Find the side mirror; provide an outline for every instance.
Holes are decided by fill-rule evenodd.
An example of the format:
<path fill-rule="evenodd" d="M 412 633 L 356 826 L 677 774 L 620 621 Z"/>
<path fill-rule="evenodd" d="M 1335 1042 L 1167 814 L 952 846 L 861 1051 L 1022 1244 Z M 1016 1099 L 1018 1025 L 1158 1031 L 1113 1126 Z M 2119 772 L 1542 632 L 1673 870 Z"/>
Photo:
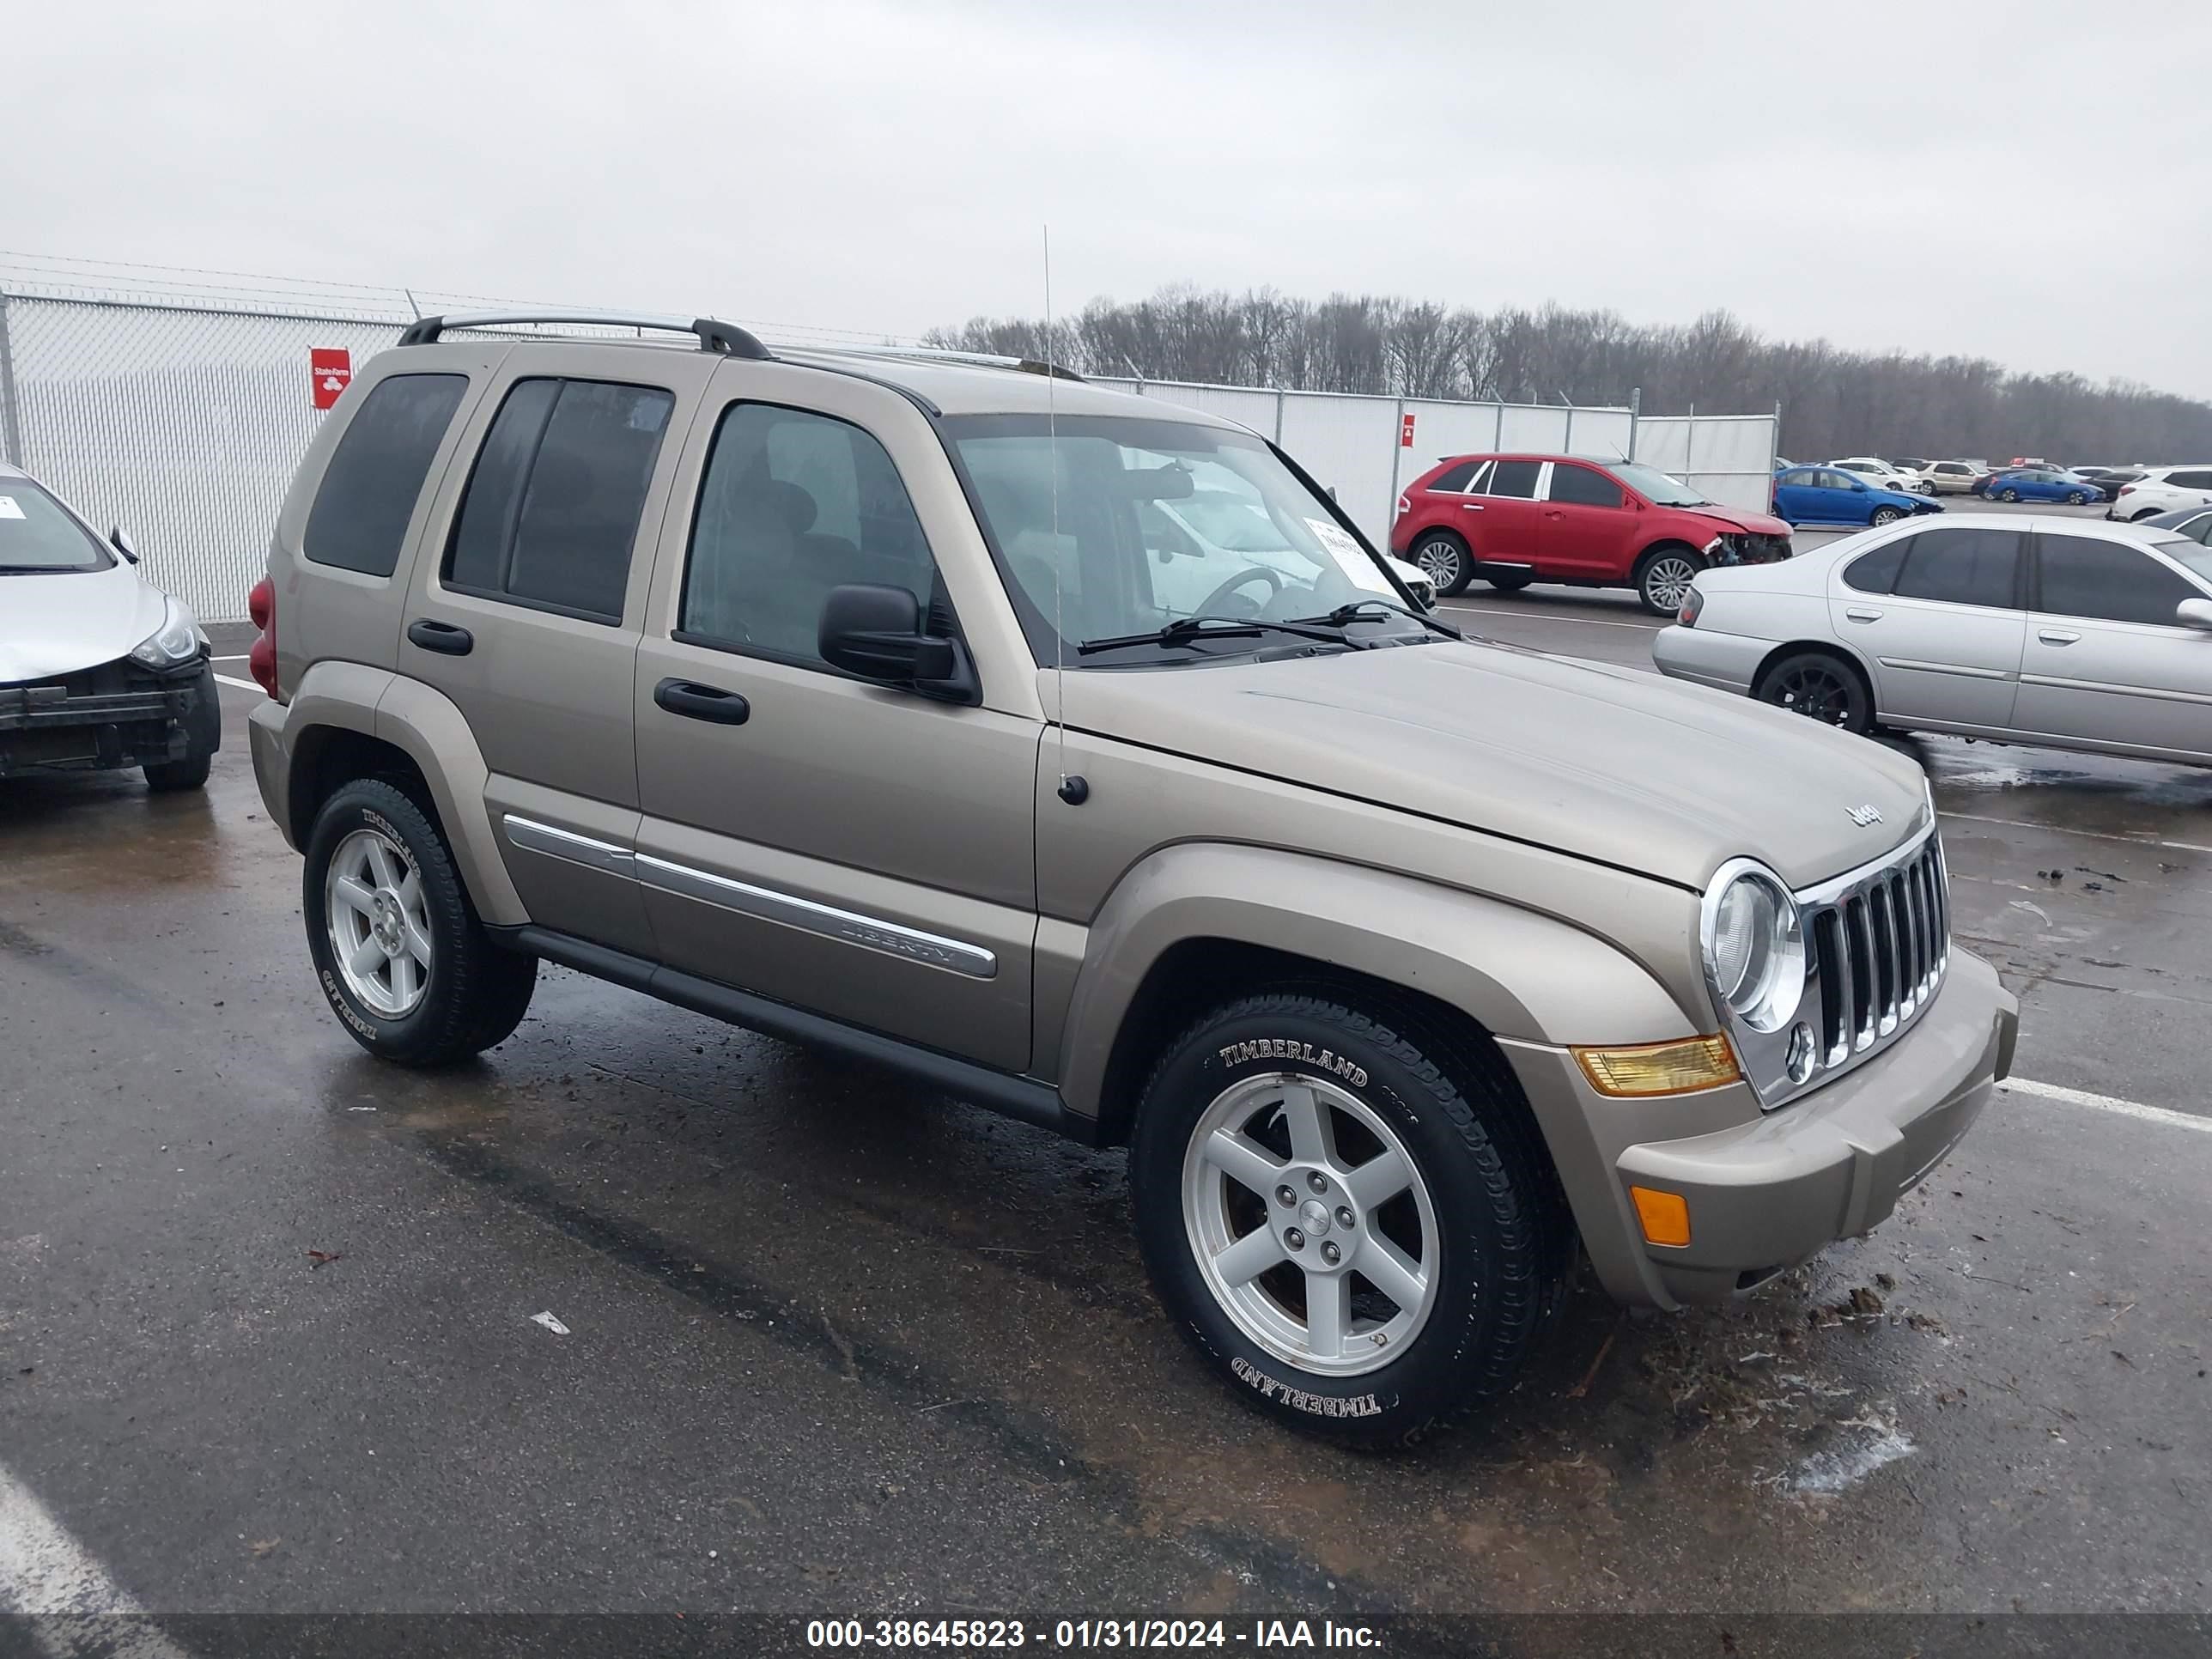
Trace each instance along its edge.
<path fill-rule="evenodd" d="M 109 540 L 118 554 L 133 565 L 138 564 L 141 557 L 127 532 L 118 525 L 111 529 Z"/>
<path fill-rule="evenodd" d="M 1863 483 L 1854 483 L 1850 487 L 1854 493 L 1868 493 L 1869 486 Z"/>
<path fill-rule="evenodd" d="M 857 677 L 944 701 L 969 705 L 980 702 L 980 684 L 963 647 L 958 641 L 923 632 L 920 601 L 904 587 L 874 584 L 845 584 L 832 589 L 825 600 L 818 628 L 817 649 L 824 661 Z"/>
<path fill-rule="evenodd" d="M 2178 624 L 2212 633 L 2212 599 L 2190 599 L 2180 602 L 2177 609 Z"/>

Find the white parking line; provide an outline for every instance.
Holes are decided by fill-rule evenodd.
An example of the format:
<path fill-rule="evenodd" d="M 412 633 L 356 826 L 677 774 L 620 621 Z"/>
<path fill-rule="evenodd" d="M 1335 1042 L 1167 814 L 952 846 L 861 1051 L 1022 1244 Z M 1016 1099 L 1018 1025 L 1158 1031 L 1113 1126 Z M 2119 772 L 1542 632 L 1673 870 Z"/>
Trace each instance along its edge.
<path fill-rule="evenodd" d="M 2212 1133 L 2212 1118 L 2179 1112 L 2063 1086 L 2014 1077 L 1997 1085 L 2002 1089 L 2196 1133 Z"/>
<path fill-rule="evenodd" d="M 221 684 L 245 690 L 259 692 L 263 690 L 257 683 L 217 673 L 214 678 Z"/>
<path fill-rule="evenodd" d="M 1954 820 L 2008 827 L 2041 830 L 2135 846 L 2212 854 L 2212 847 L 2175 841 L 2162 840 L 2082 830 L 2048 823 L 1939 811 L 1939 816 Z"/>
<path fill-rule="evenodd" d="M 209 659 L 214 662 L 241 662 L 249 660 L 249 656 L 243 654 L 236 655 L 223 655 L 213 656 Z"/>
<path fill-rule="evenodd" d="M 0 1607 L 40 1620 L 28 1629 L 32 1642 L 56 1659 L 99 1648 L 118 1659 L 189 1659 L 187 1653 L 145 1619 L 144 1610 L 4 1466 L 0 1466 Z"/>
<path fill-rule="evenodd" d="M 1553 622 L 1585 625 L 1607 626 L 1656 632 L 1668 624 L 1651 624 L 1599 618 L 1534 612 L 1523 609 L 1474 605 L 1450 600 L 1440 601 L 1438 608 L 1465 613 L 1514 617 L 1534 623 Z"/>

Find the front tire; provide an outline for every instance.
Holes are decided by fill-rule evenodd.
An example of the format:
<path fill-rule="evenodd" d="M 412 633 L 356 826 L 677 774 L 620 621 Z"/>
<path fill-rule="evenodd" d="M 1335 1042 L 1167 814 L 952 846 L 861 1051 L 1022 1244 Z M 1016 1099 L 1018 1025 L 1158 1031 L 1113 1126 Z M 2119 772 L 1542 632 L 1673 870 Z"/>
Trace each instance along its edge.
<path fill-rule="evenodd" d="M 383 780 L 356 780 L 337 789 L 319 811 L 308 841 L 303 878 L 303 915 L 318 981 L 346 1030 L 369 1053 L 398 1064 L 426 1069 L 456 1063 L 505 1041 L 524 1018 L 535 986 L 537 959 L 497 947 L 482 926 L 438 826 L 406 793 Z"/>
<path fill-rule="evenodd" d="M 1678 614 L 1704 562 L 1687 547 L 1662 547 L 1644 554 L 1635 572 L 1635 584 L 1642 606 L 1652 615 L 1672 617 Z"/>
<path fill-rule="evenodd" d="M 1295 1428 L 1359 1446 L 1401 1446 L 1461 1419 L 1511 1384 L 1564 1285 L 1571 1239 L 1554 1180 L 1515 1113 L 1510 1072 L 1472 1060 L 1447 1040 L 1376 1018 L 1329 995 L 1276 992 L 1249 996 L 1204 1017 L 1166 1052 L 1146 1088 L 1129 1165 L 1139 1238 L 1155 1288 L 1185 1336 L 1247 1403 Z"/>
<path fill-rule="evenodd" d="M 1875 714 L 1871 693 L 1855 667 L 1828 652 L 1811 650 L 1795 653 L 1775 660 L 1761 676 L 1752 695 L 1763 702 L 1863 736 L 1872 731 Z"/>
<path fill-rule="evenodd" d="M 1467 586 L 1472 574 L 1471 554 L 1465 543 L 1450 532 L 1439 530 L 1426 532 L 1416 541 L 1411 550 L 1412 560 L 1429 578 L 1440 598 L 1458 596 Z"/>
<path fill-rule="evenodd" d="M 1877 508 L 1871 514 L 1869 522 L 1873 527 L 1881 527 L 1895 522 L 1905 515 L 1902 511 L 1894 507 L 1885 506 Z"/>
<path fill-rule="evenodd" d="M 1500 592 L 1509 593 L 1520 592 L 1529 586 L 1534 578 L 1525 575 L 1507 575 L 1504 576 L 1489 576 L 1485 578 L 1490 586 Z"/>
<path fill-rule="evenodd" d="M 2082 492 L 2076 491 L 2069 493 L 2066 498 L 2068 504 L 2077 507 L 2088 504 L 2089 497 Z"/>

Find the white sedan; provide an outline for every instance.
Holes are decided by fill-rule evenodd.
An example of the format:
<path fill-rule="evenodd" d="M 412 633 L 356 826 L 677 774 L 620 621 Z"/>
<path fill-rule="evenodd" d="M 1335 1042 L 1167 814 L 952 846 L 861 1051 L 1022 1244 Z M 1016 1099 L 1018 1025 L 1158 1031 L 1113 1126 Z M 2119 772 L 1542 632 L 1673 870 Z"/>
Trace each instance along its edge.
<path fill-rule="evenodd" d="M 1784 562 L 1700 572 L 1676 623 L 1656 636 L 1653 659 L 1664 674 L 1743 694 L 1863 734 L 1880 726 L 2212 766 L 2212 549 L 2169 529 L 2130 528 L 2078 519 L 1976 514 L 1914 520 L 1860 533 Z"/>
<path fill-rule="evenodd" d="M 1858 457 L 1842 459 L 1829 463 L 1833 466 L 1863 477 L 1878 487 L 1909 494 L 1932 495 L 1936 492 L 1935 484 L 1921 473 L 1905 471 L 1880 458 Z"/>

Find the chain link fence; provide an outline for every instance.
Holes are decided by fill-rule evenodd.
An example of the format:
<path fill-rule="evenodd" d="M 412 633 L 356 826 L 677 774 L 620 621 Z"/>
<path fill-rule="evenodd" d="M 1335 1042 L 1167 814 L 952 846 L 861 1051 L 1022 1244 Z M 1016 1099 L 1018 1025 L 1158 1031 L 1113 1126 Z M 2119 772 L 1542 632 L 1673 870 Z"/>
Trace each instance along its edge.
<path fill-rule="evenodd" d="M 356 308 L 243 305 L 229 296 L 84 298 L 0 289 L 0 455 L 36 476 L 99 526 L 127 527 L 144 557 L 147 578 L 183 600 L 207 623 L 244 620 L 246 592 L 264 571 L 270 538 L 292 477 L 325 415 L 315 406 L 310 353 L 343 349 L 356 369 L 394 343 L 416 309 L 403 290 L 388 313 L 367 289 L 342 295 Z M 1328 486 L 1379 545 L 1388 536 L 1398 491 L 1443 454 L 1503 447 L 1649 461 L 1701 487 L 1715 501 L 1762 511 L 1769 504 L 1777 416 L 1641 416 L 1632 410 L 1437 403 L 1421 399 L 1102 380 L 1224 415 L 1279 440 Z"/>

